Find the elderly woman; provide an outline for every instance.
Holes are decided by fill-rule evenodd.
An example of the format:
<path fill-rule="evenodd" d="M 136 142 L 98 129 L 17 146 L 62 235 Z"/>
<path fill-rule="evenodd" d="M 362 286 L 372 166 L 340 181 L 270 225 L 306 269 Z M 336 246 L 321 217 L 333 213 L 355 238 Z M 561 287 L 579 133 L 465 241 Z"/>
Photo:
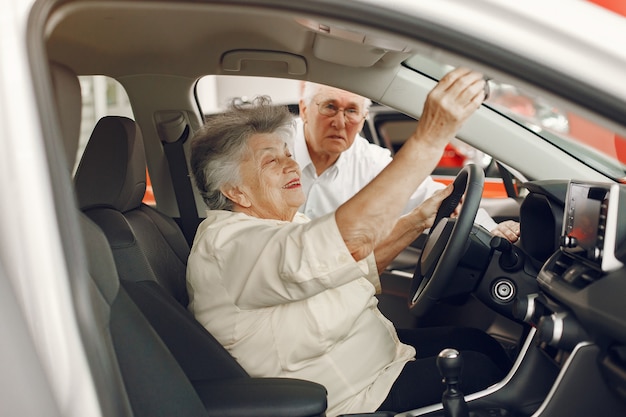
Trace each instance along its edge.
<path fill-rule="evenodd" d="M 388 166 L 372 182 L 334 212 L 311 221 L 297 211 L 305 199 L 300 183 L 300 169 L 290 154 L 288 144 L 293 135 L 293 120 L 286 108 L 271 106 L 268 99 L 258 99 L 254 106 L 237 107 L 209 121 L 193 138 L 191 164 L 196 183 L 210 211 L 199 227 L 188 262 L 187 278 L 191 311 L 253 377 L 290 377 L 316 381 L 328 390 L 328 416 L 385 409 L 399 411 L 439 402 L 443 389 L 433 358 L 443 346 L 472 350 L 458 341 L 468 341 L 494 350 L 466 355 L 465 372 L 481 369 L 478 376 L 464 379 L 464 392 L 482 389 L 502 376 L 505 367 L 494 364 L 487 356 L 503 354 L 485 334 L 468 330 L 430 329 L 403 332 L 408 344 L 402 343 L 393 325 L 378 311 L 375 293 L 380 289 L 379 272 L 426 228 L 432 224 L 438 206 L 451 190 L 443 190 L 406 215 L 399 217 L 412 192 L 434 168 L 445 146 L 464 121 L 478 108 L 484 97 L 482 75 L 462 68 L 447 74 L 429 94 L 418 128 Z"/>

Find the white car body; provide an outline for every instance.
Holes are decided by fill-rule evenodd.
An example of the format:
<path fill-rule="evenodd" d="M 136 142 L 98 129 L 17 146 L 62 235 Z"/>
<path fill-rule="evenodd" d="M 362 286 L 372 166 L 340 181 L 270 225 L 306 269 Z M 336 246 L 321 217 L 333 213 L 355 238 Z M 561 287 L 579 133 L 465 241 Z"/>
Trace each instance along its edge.
<path fill-rule="evenodd" d="M 0 326 L 3 339 L 0 357 L 3 380 L 0 396 L 0 415 L 39 415 L 73 417 L 104 417 L 86 358 L 70 281 L 81 277 L 72 275 L 86 269 L 79 261 L 83 258 L 71 184 L 60 146 L 51 147 L 49 137 L 61 136 L 45 61 L 45 40 L 67 15 L 96 3 L 106 9 L 107 1 L 97 2 L 30 0 L 2 0 L 0 23 L 0 136 L 3 142 L 0 157 L 0 278 L 2 282 L 3 316 L 10 310 L 14 313 L 8 326 Z M 538 62 L 570 82 L 588 85 L 592 97 L 605 97 L 605 103 L 626 103 L 626 49 L 623 42 L 626 37 L 624 18 L 584 1 L 564 1 L 528 0 L 521 2 L 502 0 L 445 0 L 435 1 L 397 0 L 351 0 L 335 7 L 354 12 L 368 7 L 393 16 L 395 21 L 416 19 L 487 42 L 490 48 L 499 48 L 520 59 Z M 604 175 L 563 154 L 555 161 L 553 146 L 518 133 L 519 143 L 480 143 L 483 120 L 493 116 L 483 108 L 464 128 L 458 136 L 479 149 L 487 144 L 492 156 L 512 165 L 517 159 L 528 160 L 527 173 L 536 178 L 579 178 L 591 181 L 607 181 Z M 484 63 L 436 48 L 406 28 L 384 26 L 389 20 L 381 20 L 381 25 L 371 31 L 384 37 L 393 36 L 425 54 L 455 64 L 470 65 L 503 81 L 511 81 L 550 98 L 565 108 L 572 109 L 626 137 L 625 107 L 620 120 L 605 113 L 569 100 L 562 85 L 539 85 L 509 71 L 511 63 Z M 405 69 L 382 65 L 370 69 L 380 84 L 363 87 L 359 76 L 349 80 L 350 67 L 323 80 L 330 83 L 343 77 L 343 87 L 366 93 L 374 100 L 417 115 L 416 103 L 422 103 L 434 82 L 426 80 L 406 90 Z M 291 7 L 295 10 L 328 10 L 336 6 L 330 1 L 268 2 L 272 8 Z M 343 16 L 357 26 L 370 24 L 370 16 Z M 509 134 L 511 126 L 501 125 L 501 136 Z M 129 76 L 126 87 L 138 87 Z M 327 19 L 332 22 L 337 18 L 331 10 Z M 165 205 L 164 212 L 175 212 L 174 207 Z M 15 376 L 14 384 L 7 384 L 11 374 Z M 136 9 L 149 8 L 149 1 Z M 201 7 L 191 3 L 183 7 Z"/>

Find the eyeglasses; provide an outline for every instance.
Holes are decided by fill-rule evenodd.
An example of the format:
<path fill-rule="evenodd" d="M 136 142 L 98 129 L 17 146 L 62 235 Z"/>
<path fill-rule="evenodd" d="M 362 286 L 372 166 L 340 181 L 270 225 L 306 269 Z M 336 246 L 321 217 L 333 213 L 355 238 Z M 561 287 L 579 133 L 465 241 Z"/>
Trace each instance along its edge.
<path fill-rule="evenodd" d="M 325 101 L 320 103 L 316 103 L 318 107 L 319 113 L 325 116 L 332 117 L 336 116 L 339 111 L 342 111 L 347 122 L 352 123 L 358 123 L 362 121 L 365 117 L 362 113 L 360 109 L 355 107 L 344 108 L 340 108 L 335 105 L 333 101 Z"/>

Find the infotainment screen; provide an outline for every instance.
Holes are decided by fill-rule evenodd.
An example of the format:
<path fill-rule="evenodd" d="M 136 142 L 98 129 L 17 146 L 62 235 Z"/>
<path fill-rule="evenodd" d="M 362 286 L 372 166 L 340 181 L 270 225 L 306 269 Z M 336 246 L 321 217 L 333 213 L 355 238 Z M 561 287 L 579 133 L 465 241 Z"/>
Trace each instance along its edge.
<path fill-rule="evenodd" d="M 617 216 L 618 191 L 613 184 L 589 183 L 571 181 L 569 185 L 564 216 L 563 231 L 561 239 L 561 245 L 564 251 L 591 262 L 604 270 L 613 266 L 615 242 L 614 229 L 612 223 L 617 219 L 611 218 Z M 612 220 L 611 225 L 607 224 L 607 220 Z M 611 199 L 612 194 L 615 194 L 615 198 Z M 607 241 L 611 244 L 607 246 Z"/>

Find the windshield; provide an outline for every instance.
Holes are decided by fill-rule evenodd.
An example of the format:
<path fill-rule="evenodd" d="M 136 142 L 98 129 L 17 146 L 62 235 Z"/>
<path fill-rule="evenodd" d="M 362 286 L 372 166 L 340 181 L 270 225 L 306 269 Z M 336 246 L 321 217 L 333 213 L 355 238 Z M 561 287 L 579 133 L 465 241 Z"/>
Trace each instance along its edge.
<path fill-rule="evenodd" d="M 626 182 L 626 138 L 619 135 L 573 112 L 562 109 L 540 96 L 528 92 L 514 85 L 489 79 L 490 95 L 485 105 L 532 131 L 544 139 L 598 171 L 617 181 Z M 405 62 L 408 67 L 427 75 L 437 80 L 450 71 L 453 67 L 416 54 Z"/>
<path fill-rule="evenodd" d="M 512 85 L 490 80 L 491 93 L 486 105 L 532 130 L 546 140 L 595 169 L 616 180 L 624 181 L 626 165 L 626 139 L 607 129 L 573 112 L 561 109 L 542 97 L 524 91 Z"/>

